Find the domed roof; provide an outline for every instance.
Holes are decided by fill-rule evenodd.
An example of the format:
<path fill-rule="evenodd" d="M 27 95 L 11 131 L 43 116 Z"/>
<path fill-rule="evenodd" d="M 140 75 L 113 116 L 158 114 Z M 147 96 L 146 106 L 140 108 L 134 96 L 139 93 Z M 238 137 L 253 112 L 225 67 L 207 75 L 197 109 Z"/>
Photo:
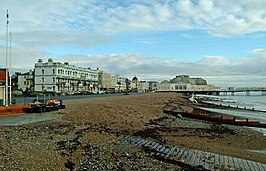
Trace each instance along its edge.
<path fill-rule="evenodd" d="M 138 81 L 138 79 L 135 75 L 132 80 L 133 81 Z"/>
<path fill-rule="evenodd" d="M 162 84 L 166 83 L 170 83 L 170 81 L 166 80 L 164 80 L 160 83 Z"/>

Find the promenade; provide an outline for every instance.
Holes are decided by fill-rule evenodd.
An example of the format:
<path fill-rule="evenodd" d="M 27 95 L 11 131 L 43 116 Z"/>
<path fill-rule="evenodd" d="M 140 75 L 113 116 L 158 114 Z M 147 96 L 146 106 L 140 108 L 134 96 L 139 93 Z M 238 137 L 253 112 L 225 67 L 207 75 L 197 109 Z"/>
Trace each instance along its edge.
<path fill-rule="evenodd" d="M 176 163 L 181 162 L 181 163 L 197 167 L 202 167 L 208 170 L 214 170 L 222 168 L 230 170 L 253 171 L 266 171 L 266 165 L 261 163 L 229 156 L 217 154 L 218 153 L 212 153 L 204 151 L 174 146 L 168 146 L 168 145 L 136 137 L 131 136 L 127 136 L 121 135 L 119 138 L 121 142 L 121 145 L 125 150 L 127 146 L 131 146 L 142 149 L 145 154 L 150 156 L 164 158 L 166 162 Z"/>

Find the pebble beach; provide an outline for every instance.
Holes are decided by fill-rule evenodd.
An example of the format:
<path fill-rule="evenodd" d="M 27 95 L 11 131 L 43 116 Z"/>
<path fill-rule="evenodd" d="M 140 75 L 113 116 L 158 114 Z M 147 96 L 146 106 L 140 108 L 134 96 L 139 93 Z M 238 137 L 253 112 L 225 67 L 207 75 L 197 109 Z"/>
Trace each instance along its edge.
<path fill-rule="evenodd" d="M 127 95 L 111 97 L 96 98 L 73 100 L 65 100 L 66 109 L 49 113 L 53 116 L 52 120 L 16 126 L 0 126 L 0 170 L 193 170 L 204 170 L 204 168 L 197 167 L 168 162 L 144 154 L 142 150 L 132 147 L 121 148 L 119 136 L 130 136 L 139 137 L 164 144 L 216 153 L 239 158 L 260 162 L 266 164 L 266 159 L 265 154 L 257 152 L 266 150 L 266 138 L 259 132 L 243 127 L 219 124 L 182 117 L 177 117 L 166 114 L 162 111 L 169 109 L 182 112 L 187 111 L 192 112 L 196 106 L 188 102 L 188 98 L 186 95 L 174 93 L 149 93 L 137 95 Z"/>

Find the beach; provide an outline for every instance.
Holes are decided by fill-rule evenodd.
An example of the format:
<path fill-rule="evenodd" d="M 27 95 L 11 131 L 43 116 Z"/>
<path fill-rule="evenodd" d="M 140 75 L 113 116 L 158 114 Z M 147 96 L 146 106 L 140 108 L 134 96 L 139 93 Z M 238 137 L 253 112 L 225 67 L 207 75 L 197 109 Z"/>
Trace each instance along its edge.
<path fill-rule="evenodd" d="M 67 109 L 52 112 L 53 120 L 46 121 L 18 126 L 0 126 L 0 170 L 145 170 L 191 170 L 191 167 L 167 162 L 143 154 L 142 150 L 132 147 L 120 149 L 119 135 L 139 137 L 169 145 L 188 148 L 221 154 L 260 162 L 266 164 L 266 155 L 256 151 L 262 151 L 266 149 L 266 137 L 262 133 L 247 128 L 236 126 L 219 124 L 182 117 L 177 117 L 163 113 L 165 109 L 169 109 L 182 112 L 193 112 L 196 106 L 190 103 L 187 96 L 183 94 L 171 93 L 148 93 L 137 95 L 127 95 L 111 97 L 96 98 L 73 100 L 64 100 Z M 205 170 L 202 168 L 194 167 L 195 170 Z"/>

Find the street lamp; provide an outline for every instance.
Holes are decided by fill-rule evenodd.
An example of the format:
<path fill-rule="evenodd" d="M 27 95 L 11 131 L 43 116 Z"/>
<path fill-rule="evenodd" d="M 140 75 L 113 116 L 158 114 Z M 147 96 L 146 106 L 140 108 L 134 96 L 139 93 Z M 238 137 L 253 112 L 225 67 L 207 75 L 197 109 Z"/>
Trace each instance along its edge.
<path fill-rule="evenodd" d="M 5 89 L 6 87 L 5 100 L 5 105 L 8 106 L 8 29 L 9 19 L 8 21 L 9 17 L 8 11 L 7 9 L 7 14 L 6 18 L 7 16 L 6 29 L 6 85 Z"/>

